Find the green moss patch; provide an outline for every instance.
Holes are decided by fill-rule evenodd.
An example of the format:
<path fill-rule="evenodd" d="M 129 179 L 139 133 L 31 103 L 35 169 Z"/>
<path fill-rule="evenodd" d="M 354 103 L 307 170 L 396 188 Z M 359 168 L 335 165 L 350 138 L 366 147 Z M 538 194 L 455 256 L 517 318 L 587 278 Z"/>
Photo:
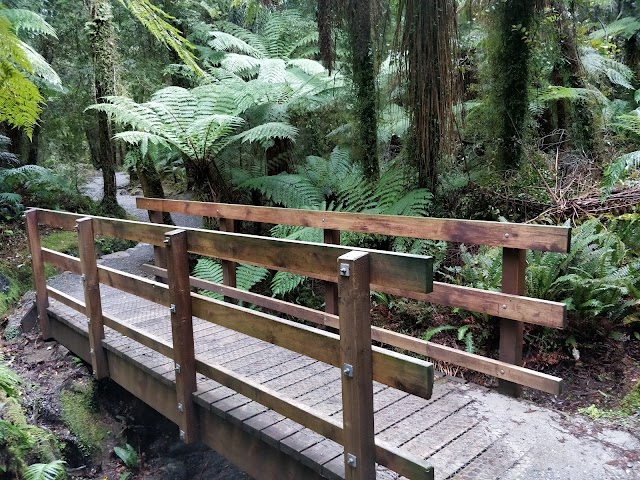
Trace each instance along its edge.
<path fill-rule="evenodd" d="M 620 407 L 623 412 L 628 415 L 632 415 L 640 413 L 640 381 L 635 386 L 624 398 L 621 403 Z"/>
<path fill-rule="evenodd" d="M 94 382 L 90 379 L 84 379 L 73 384 L 71 388 L 60 393 L 62 419 L 76 439 L 81 450 L 86 457 L 93 458 L 102 452 L 102 446 L 109 433 L 108 429 L 102 420 L 97 409 L 94 396 Z"/>

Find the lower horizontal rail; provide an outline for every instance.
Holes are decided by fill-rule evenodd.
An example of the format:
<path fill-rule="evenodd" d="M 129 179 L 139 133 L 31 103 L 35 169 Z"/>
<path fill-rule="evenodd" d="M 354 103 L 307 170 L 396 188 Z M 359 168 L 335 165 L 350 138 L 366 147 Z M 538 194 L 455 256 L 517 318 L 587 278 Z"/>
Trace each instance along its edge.
<path fill-rule="evenodd" d="M 372 330 L 372 340 L 437 360 L 449 363 L 501 379 L 509 381 L 538 390 L 557 395 L 562 391 L 562 379 L 557 377 L 497 360 L 485 357 L 374 326 Z M 264 308 L 296 317 L 317 324 L 339 329 L 338 316 L 309 308 L 296 305 L 269 297 L 193 277 L 190 277 L 191 286 L 210 291 L 239 300 L 251 303 Z M 149 265 L 143 265 L 144 270 L 157 276 L 165 278 L 167 274 L 165 269 Z"/>

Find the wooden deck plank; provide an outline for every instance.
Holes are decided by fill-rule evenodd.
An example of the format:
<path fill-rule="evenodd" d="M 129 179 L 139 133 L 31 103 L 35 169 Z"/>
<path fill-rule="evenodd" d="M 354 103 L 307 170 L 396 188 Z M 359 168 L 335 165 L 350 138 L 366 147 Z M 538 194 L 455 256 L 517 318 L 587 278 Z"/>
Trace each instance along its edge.
<path fill-rule="evenodd" d="M 341 460 L 344 451 L 343 447 L 339 444 L 333 441 L 325 439 L 299 453 L 301 462 L 321 474 L 323 465 L 339 457 Z"/>

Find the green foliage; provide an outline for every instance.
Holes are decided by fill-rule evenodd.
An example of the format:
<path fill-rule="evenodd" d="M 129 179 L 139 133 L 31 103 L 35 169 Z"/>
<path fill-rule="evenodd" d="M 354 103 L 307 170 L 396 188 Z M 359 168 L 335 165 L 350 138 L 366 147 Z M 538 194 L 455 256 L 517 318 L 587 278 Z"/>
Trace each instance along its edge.
<path fill-rule="evenodd" d="M 39 463 L 33 464 L 27 467 L 24 472 L 24 480 L 64 480 L 67 478 L 64 466 L 66 462 L 60 460 L 56 460 L 49 463 Z"/>
<path fill-rule="evenodd" d="M 238 263 L 236 271 L 236 288 L 248 291 L 254 286 L 266 278 L 270 272 L 267 269 L 248 264 Z M 193 270 L 192 275 L 203 280 L 219 284 L 223 284 L 223 271 L 221 263 L 209 258 L 200 258 Z M 221 300 L 224 296 L 208 291 L 201 291 L 200 293 L 207 296 Z"/>
<path fill-rule="evenodd" d="M 55 37 L 55 32 L 40 15 L 27 10 L 17 9 L 6 9 L 0 2 L 0 122 L 6 122 L 13 127 L 25 129 L 30 137 L 40 112 L 43 98 L 33 81 L 34 77 L 43 79 L 51 85 L 56 87 L 60 87 L 60 79 L 43 58 L 30 46 L 19 38 L 18 31 L 23 30 L 32 34 L 39 34 Z"/>
<path fill-rule="evenodd" d="M 623 412 L 628 415 L 638 415 L 640 412 L 640 381 L 632 389 L 623 399 L 620 406 Z"/>
<path fill-rule="evenodd" d="M 203 73 L 196 61 L 192 51 L 193 45 L 184 38 L 179 30 L 169 23 L 173 18 L 148 0 L 119 0 L 147 29 L 157 40 L 173 50 L 188 67 L 198 74 Z"/>
<path fill-rule="evenodd" d="M 43 478 L 47 479 L 52 478 L 65 479 L 64 468 L 62 468 L 63 475 L 56 477 L 46 477 L 30 476 L 32 471 L 36 472 L 42 470 L 50 473 L 57 469 L 53 466 L 43 469 L 37 465 L 26 467 L 30 462 L 36 460 L 51 462 L 58 453 L 56 441 L 52 434 L 34 426 L 28 424 L 23 411 L 18 401 L 19 390 L 18 389 L 22 382 L 18 375 L 12 371 L 0 354 L 0 477 L 5 478 Z"/>
<path fill-rule="evenodd" d="M 134 448 L 127 442 L 124 447 L 114 446 L 114 452 L 123 462 L 128 468 L 133 469 L 137 469 L 139 466 L 139 458 L 138 454 Z"/>
<path fill-rule="evenodd" d="M 570 316 L 570 327 L 583 337 L 600 331 L 600 319 L 605 318 L 616 324 L 631 321 L 629 315 L 634 310 L 640 299 L 639 284 L 640 260 L 630 252 L 615 230 L 619 231 L 627 238 L 635 238 L 631 232 L 638 229 L 637 218 L 628 224 L 613 223 L 613 228 L 607 228 L 597 220 L 589 220 L 573 230 L 571 250 L 568 254 L 549 252 L 528 251 L 527 280 L 527 296 L 566 303 Z M 497 248 L 481 248 L 476 255 L 461 247 L 462 266 L 448 269 L 448 277 L 456 283 L 489 290 L 499 290 L 501 280 L 501 250 Z"/>
<path fill-rule="evenodd" d="M 239 187 L 258 190 L 271 202 L 290 208 L 302 208 L 318 210 L 374 213 L 396 215 L 426 216 L 431 206 L 431 195 L 426 189 L 406 190 L 410 177 L 408 171 L 398 165 L 390 166 L 377 183 L 371 184 L 364 179 L 361 168 L 351 163 L 348 150 L 335 148 L 328 159 L 312 156 L 307 157 L 306 162 L 296 168 L 296 173 L 250 178 L 241 181 Z M 319 229 L 278 225 L 271 230 L 274 237 L 311 242 L 323 242 L 322 233 Z M 277 272 L 272 279 L 271 289 L 274 295 L 283 296 L 302 284 L 304 277 L 285 272 Z M 418 253 L 433 246 L 433 243 L 399 238 L 395 238 L 391 243 L 391 248 Z M 361 245 L 365 242 L 366 235 L 347 233 L 342 238 L 342 244 Z"/>
<path fill-rule="evenodd" d="M 89 200 L 81 196 L 76 187 L 68 177 L 57 173 L 50 169 L 35 165 L 25 165 L 20 167 L 0 169 L 0 214 L 7 220 L 18 218 L 24 209 L 24 204 L 35 205 L 43 208 L 75 210 L 88 208 L 90 204 Z"/>
<path fill-rule="evenodd" d="M 16 373 L 11 370 L 5 362 L 0 362 L 0 390 L 4 391 L 5 394 L 10 397 L 17 397 L 19 392 L 18 389 L 22 382 L 20 378 Z M 1 356 L 0 360 L 2 360 Z"/>
<path fill-rule="evenodd" d="M 425 341 L 429 341 L 436 335 L 444 331 L 454 330 L 457 331 L 457 340 L 465 343 L 465 350 L 469 353 L 474 353 L 475 349 L 472 332 L 469 325 L 465 325 L 457 327 L 452 325 L 442 325 L 427 330 L 422 337 Z"/>

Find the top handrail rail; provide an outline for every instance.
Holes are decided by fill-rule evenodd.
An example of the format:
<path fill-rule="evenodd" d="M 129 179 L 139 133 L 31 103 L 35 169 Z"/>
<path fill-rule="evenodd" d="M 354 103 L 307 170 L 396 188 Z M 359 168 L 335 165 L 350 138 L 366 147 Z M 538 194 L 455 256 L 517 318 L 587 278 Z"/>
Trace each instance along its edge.
<path fill-rule="evenodd" d="M 333 230 L 339 230 L 443 241 L 521 249 L 566 253 L 570 251 L 571 235 L 571 228 L 562 226 L 535 225 L 475 220 L 445 219 L 440 218 L 323 211 L 285 208 L 175 200 L 137 197 L 136 204 L 139 209 L 245 221 L 303 226 Z"/>

